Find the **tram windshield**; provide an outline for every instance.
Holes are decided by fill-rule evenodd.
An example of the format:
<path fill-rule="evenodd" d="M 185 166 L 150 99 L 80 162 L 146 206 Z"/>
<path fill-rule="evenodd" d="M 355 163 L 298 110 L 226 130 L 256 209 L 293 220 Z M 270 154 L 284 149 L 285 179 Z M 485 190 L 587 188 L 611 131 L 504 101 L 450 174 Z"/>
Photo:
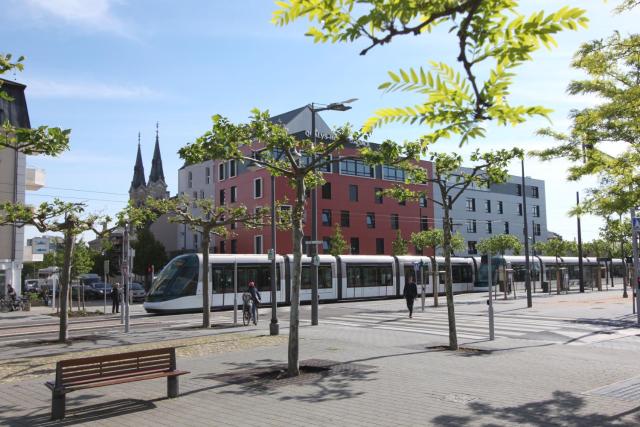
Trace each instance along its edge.
<path fill-rule="evenodd" d="M 162 301 L 196 294 L 199 275 L 199 261 L 197 255 L 193 254 L 179 256 L 168 263 L 163 269 L 153 283 L 150 291 L 147 297 L 147 301 L 151 302 L 158 301 Z"/>

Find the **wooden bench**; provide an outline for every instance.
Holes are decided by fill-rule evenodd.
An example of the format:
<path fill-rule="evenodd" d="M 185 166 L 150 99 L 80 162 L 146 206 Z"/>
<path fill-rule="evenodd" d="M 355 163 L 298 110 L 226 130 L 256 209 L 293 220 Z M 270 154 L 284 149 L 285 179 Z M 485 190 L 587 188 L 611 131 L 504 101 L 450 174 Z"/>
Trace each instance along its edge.
<path fill-rule="evenodd" d="M 55 382 L 48 382 L 44 384 L 52 391 L 52 420 L 62 419 L 65 415 L 66 394 L 78 390 L 167 377 L 167 393 L 170 398 L 178 397 L 179 391 L 178 376 L 190 373 L 190 372 L 177 370 L 175 348 L 158 349 L 84 358 L 65 360 L 57 362 Z"/>

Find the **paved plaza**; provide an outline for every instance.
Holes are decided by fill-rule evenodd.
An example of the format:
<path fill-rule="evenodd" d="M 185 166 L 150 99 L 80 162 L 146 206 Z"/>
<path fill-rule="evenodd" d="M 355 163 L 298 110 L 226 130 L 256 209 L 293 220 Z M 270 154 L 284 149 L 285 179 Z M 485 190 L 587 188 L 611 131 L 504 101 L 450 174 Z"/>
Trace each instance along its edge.
<path fill-rule="evenodd" d="M 309 306 L 302 307 L 301 352 L 303 375 L 291 380 L 278 374 L 286 362 L 287 307 L 280 309 L 282 337 L 268 337 L 268 310 L 261 310 L 261 322 L 257 328 L 232 328 L 230 313 L 214 313 L 219 325 L 207 332 L 197 329 L 198 315 L 183 316 L 178 323 L 170 324 L 167 317 L 141 317 L 134 321 L 131 335 L 124 336 L 121 331 L 98 331 L 67 346 L 43 343 L 34 346 L 23 340 L 0 342 L 0 395 L 0 425 L 116 425 L 120 426 L 237 425 L 328 425 L 381 426 L 396 425 L 481 426 L 634 426 L 640 424 L 640 370 L 638 366 L 640 336 L 630 299 L 621 298 L 621 290 L 565 295 L 535 295 L 533 309 L 526 309 L 526 299 L 496 301 L 496 341 L 488 341 L 486 297 L 478 294 L 455 296 L 461 350 L 453 353 L 442 348 L 447 342 L 446 308 L 433 308 L 430 298 L 423 313 L 419 305 L 413 319 L 408 319 L 401 299 L 322 305 L 320 326 L 309 326 Z M 67 419 L 56 423 L 49 421 L 51 395 L 42 383 L 53 378 L 51 358 L 68 352 L 113 351 L 144 343 L 179 346 L 178 367 L 192 372 L 180 378 L 180 398 L 167 400 L 165 380 L 154 380 L 75 392 L 67 396 Z M 163 319 L 168 323 L 153 330 L 136 330 L 136 322 Z M 200 339 L 214 339 L 213 350 L 190 351 Z M 10 368 L 30 360 L 28 376 Z"/>

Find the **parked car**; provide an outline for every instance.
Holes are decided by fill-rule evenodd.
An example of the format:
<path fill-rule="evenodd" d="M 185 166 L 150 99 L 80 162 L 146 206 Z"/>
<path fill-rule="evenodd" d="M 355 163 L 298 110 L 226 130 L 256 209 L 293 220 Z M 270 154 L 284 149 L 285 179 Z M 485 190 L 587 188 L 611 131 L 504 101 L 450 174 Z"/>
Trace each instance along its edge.
<path fill-rule="evenodd" d="M 133 282 L 130 286 L 130 297 L 132 302 L 143 302 L 145 298 L 146 294 L 143 285 L 139 283 Z"/>
<path fill-rule="evenodd" d="M 111 296 L 112 285 L 101 282 L 96 282 L 89 286 L 85 286 L 85 298 L 91 298 L 100 299 L 104 298 L 106 292 L 107 299 Z"/>
<path fill-rule="evenodd" d="M 28 279 L 26 280 L 25 281 L 25 292 L 28 293 L 32 292 L 36 292 L 36 293 L 40 291 L 40 287 L 39 280 L 37 279 Z"/>

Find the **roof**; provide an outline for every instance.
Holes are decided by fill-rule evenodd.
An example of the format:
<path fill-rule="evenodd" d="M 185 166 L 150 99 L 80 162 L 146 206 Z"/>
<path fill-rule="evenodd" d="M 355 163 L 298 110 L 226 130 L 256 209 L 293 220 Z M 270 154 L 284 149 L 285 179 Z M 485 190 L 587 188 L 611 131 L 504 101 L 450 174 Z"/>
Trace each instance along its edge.
<path fill-rule="evenodd" d="M 161 181 L 164 182 L 165 180 L 159 144 L 159 137 L 157 129 L 156 132 L 156 138 L 151 170 L 149 177 L 149 183 Z"/>
<path fill-rule="evenodd" d="M 137 156 L 134 168 L 134 173 L 133 178 L 131 184 L 131 189 L 136 189 L 140 187 L 145 187 L 146 185 L 144 173 L 144 168 L 142 160 L 140 142 L 138 145 Z"/>
<path fill-rule="evenodd" d="M 7 101 L 0 98 L 0 121 L 8 120 L 14 127 L 28 129 L 31 127 L 25 95 L 26 85 L 19 83 L 3 79 L 0 79 L 0 91 L 7 93 L 14 101 Z"/>

